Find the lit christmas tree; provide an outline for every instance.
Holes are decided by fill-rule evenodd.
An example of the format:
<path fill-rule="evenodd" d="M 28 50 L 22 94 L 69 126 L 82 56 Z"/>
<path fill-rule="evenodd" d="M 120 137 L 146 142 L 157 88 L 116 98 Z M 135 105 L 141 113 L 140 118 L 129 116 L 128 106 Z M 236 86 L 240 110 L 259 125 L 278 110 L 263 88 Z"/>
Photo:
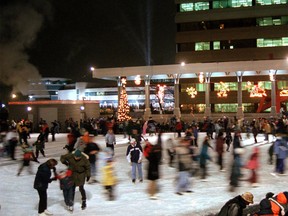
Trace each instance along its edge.
<path fill-rule="evenodd" d="M 118 120 L 121 122 L 123 122 L 131 119 L 130 115 L 129 117 L 130 108 L 128 103 L 128 99 L 126 89 L 126 78 L 121 78 L 121 85 L 122 85 L 120 97 L 118 108 Z"/>

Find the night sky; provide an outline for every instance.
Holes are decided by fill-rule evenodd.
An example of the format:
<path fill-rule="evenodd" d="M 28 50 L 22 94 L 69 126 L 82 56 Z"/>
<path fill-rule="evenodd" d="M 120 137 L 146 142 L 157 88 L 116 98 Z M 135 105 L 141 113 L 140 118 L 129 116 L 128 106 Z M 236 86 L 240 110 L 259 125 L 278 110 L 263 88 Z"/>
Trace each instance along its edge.
<path fill-rule="evenodd" d="M 70 78 L 74 81 L 88 81 L 92 76 L 89 70 L 90 66 L 98 68 L 133 66 L 175 64 L 175 31 L 176 27 L 174 22 L 175 10 L 174 0 L 49 0 L 0 0 L 1 11 L 0 32 L 0 61 L 1 81 L 9 85 L 14 85 L 14 81 L 10 79 L 11 74 L 20 74 L 24 71 L 25 77 L 29 77 L 29 71 L 34 71 L 34 78 L 37 70 L 42 77 L 65 77 Z M 16 56 L 15 60 L 7 56 Z M 3 61 L 10 63 L 3 66 Z"/>

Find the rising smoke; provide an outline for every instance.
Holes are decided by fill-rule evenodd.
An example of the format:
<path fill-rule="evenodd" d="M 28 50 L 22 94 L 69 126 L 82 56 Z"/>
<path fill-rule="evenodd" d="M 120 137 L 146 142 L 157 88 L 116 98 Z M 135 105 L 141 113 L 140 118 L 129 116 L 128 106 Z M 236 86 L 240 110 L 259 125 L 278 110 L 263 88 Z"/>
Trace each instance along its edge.
<path fill-rule="evenodd" d="M 28 80 L 39 80 L 41 77 L 37 68 L 29 62 L 29 57 L 26 51 L 32 45 L 36 38 L 38 33 L 40 30 L 45 18 L 49 18 L 51 9 L 49 1 L 45 0 L 16 1 L 10 0 L 5 6 L 1 6 L 0 23 L 0 82 L 7 86 L 13 86 L 13 92 L 20 92 L 24 95 L 28 95 Z"/>

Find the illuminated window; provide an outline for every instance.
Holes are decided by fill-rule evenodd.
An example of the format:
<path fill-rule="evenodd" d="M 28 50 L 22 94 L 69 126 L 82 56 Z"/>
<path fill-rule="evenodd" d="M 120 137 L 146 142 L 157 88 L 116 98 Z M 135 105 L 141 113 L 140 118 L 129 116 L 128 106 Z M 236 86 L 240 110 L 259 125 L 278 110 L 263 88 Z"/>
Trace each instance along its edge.
<path fill-rule="evenodd" d="M 224 1 L 213 1 L 213 9 L 222 8 L 228 8 L 228 1 L 226 0 Z"/>
<path fill-rule="evenodd" d="M 257 39 L 257 47 L 275 47 L 284 46 L 288 46 L 288 37 L 282 37 L 284 38 L 270 39 Z"/>
<path fill-rule="evenodd" d="M 210 42 L 199 42 L 195 43 L 195 51 L 197 51 L 210 50 Z"/>
<path fill-rule="evenodd" d="M 288 1 L 286 0 L 256 0 L 256 4 L 261 5 L 265 5 L 280 4 L 286 4 Z"/>
<path fill-rule="evenodd" d="M 288 24 L 288 16 L 284 16 L 280 17 L 269 17 L 257 18 L 257 25 L 260 26 L 265 26 L 280 25 L 284 25 Z"/>
<path fill-rule="evenodd" d="M 234 7 L 245 7 L 252 6 L 252 0 L 232 0 L 231 6 Z"/>
<path fill-rule="evenodd" d="M 199 2 L 195 3 L 186 3 L 180 4 L 180 12 L 196 11 L 205 10 L 209 10 L 209 2 Z"/>
<path fill-rule="evenodd" d="M 181 12 L 193 11 L 193 3 L 187 3 L 183 4 L 180 4 L 180 12 Z"/>
<path fill-rule="evenodd" d="M 199 2 L 195 3 L 195 11 L 204 10 L 209 10 L 209 2 Z"/>
<path fill-rule="evenodd" d="M 213 50 L 220 50 L 220 41 L 214 41 L 213 44 Z"/>

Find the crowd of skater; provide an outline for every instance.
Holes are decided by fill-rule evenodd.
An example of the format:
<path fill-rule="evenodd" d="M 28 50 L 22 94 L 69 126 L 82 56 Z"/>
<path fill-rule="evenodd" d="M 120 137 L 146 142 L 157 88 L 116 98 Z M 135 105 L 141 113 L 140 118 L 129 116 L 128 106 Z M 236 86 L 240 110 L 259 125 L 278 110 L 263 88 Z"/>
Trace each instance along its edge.
<path fill-rule="evenodd" d="M 105 165 L 102 170 L 103 174 L 102 184 L 107 192 L 107 200 L 115 200 L 114 188 L 118 182 L 114 166 L 114 148 L 116 144 L 115 131 L 122 134 L 130 140 L 126 152 L 126 158 L 131 167 L 131 184 L 144 181 L 142 161 L 146 160 L 148 164 L 147 173 L 149 198 L 153 200 L 157 199 L 158 187 L 157 181 L 160 177 L 159 167 L 163 162 L 163 155 L 167 154 L 169 158 L 168 165 L 177 170 L 175 194 L 180 196 L 186 193 L 192 193 L 191 182 L 191 177 L 199 177 L 201 181 L 206 181 L 207 175 L 207 163 L 214 160 L 210 151 L 216 151 L 218 161 L 214 161 L 219 165 L 219 172 L 225 172 L 229 167 L 230 175 L 229 191 L 234 191 L 243 179 L 243 175 L 241 171 L 243 167 L 250 170 L 251 174 L 246 180 L 254 187 L 258 187 L 259 147 L 255 145 L 248 161 L 243 161 L 244 148 L 241 143 L 243 132 L 246 132 L 246 138 L 253 134 L 254 142 L 258 143 L 257 137 L 259 133 L 265 134 L 265 141 L 271 142 L 269 163 L 276 165 L 274 175 L 285 175 L 285 160 L 287 156 L 287 128 L 288 122 L 285 116 L 278 119 L 255 119 L 250 122 L 235 119 L 231 120 L 224 116 L 216 121 L 206 118 L 201 122 L 185 123 L 179 119 L 172 118 L 165 123 L 158 123 L 151 118 L 146 121 L 137 120 L 119 124 L 114 118 L 108 118 L 101 121 L 93 119 L 86 121 L 75 122 L 71 119 L 65 123 L 65 132 L 67 132 L 67 145 L 63 146 L 67 150 L 67 154 L 62 155 L 58 160 L 51 158 L 39 166 L 35 179 L 34 186 L 39 195 L 39 205 L 38 212 L 40 216 L 53 215 L 47 209 L 47 185 L 53 181 L 59 180 L 65 203 L 68 211 L 73 212 L 75 191 L 78 186 L 82 201 L 81 208 L 86 209 L 86 193 L 84 187 L 85 183 L 97 183 L 96 176 L 96 161 L 100 152 L 104 153 Z M 15 146 L 20 145 L 23 151 L 23 163 L 20 167 L 17 174 L 19 177 L 24 167 L 30 167 L 30 161 L 38 162 L 39 153 L 45 158 L 45 143 L 49 142 L 49 132 L 53 136 L 51 141 L 55 141 L 55 136 L 61 129 L 60 123 L 53 122 L 51 129 L 43 119 L 39 124 L 39 135 L 34 143 L 29 144 L 29 130 L 25 120 L 20 123 L 21 132 L 18 125 L 12 125 L 6 135 L 6 139 L 9 144 L 7 152 L 11 159 L 15 161 Z M 225 213 L 221 210 L 218 215 L 240 215 L 245 207 L 253 203 L 253 195 L 248 192 L 233 200 L 241 200 L 245 205 L 234 205 L 237 213 Z M 105 136 L 106 148 L 102 149 L 93 140 L 92 134 Z M 175 139 L 169 138 L 164 145 L 162 139 L 162 133 L 175 131 Z M 229 165 L 223 162 L 223 156 L 226 152 L 233 155 L 233 162 Z M 279 202 L 276 195 L 274 201 L 270 201 L 274 194 L 267 198 L 273 215 L 276 207 L 273 203 Z M 67 166 L 66 170 L 56 171 L 58 161 Z M 203 142 L 199 143 L 199 131 L 205 131 L 206 135 Z M 157 143 L 153 144 L 149 142 L 149 135 L 157 135 Z M 270 215 L 262 214 L 263 210 L 260 204 L 257 215 Z M 230 201 L 226 206 L 234 202 Z M 287 193 L 283 192 L 286 198 Z"/>

